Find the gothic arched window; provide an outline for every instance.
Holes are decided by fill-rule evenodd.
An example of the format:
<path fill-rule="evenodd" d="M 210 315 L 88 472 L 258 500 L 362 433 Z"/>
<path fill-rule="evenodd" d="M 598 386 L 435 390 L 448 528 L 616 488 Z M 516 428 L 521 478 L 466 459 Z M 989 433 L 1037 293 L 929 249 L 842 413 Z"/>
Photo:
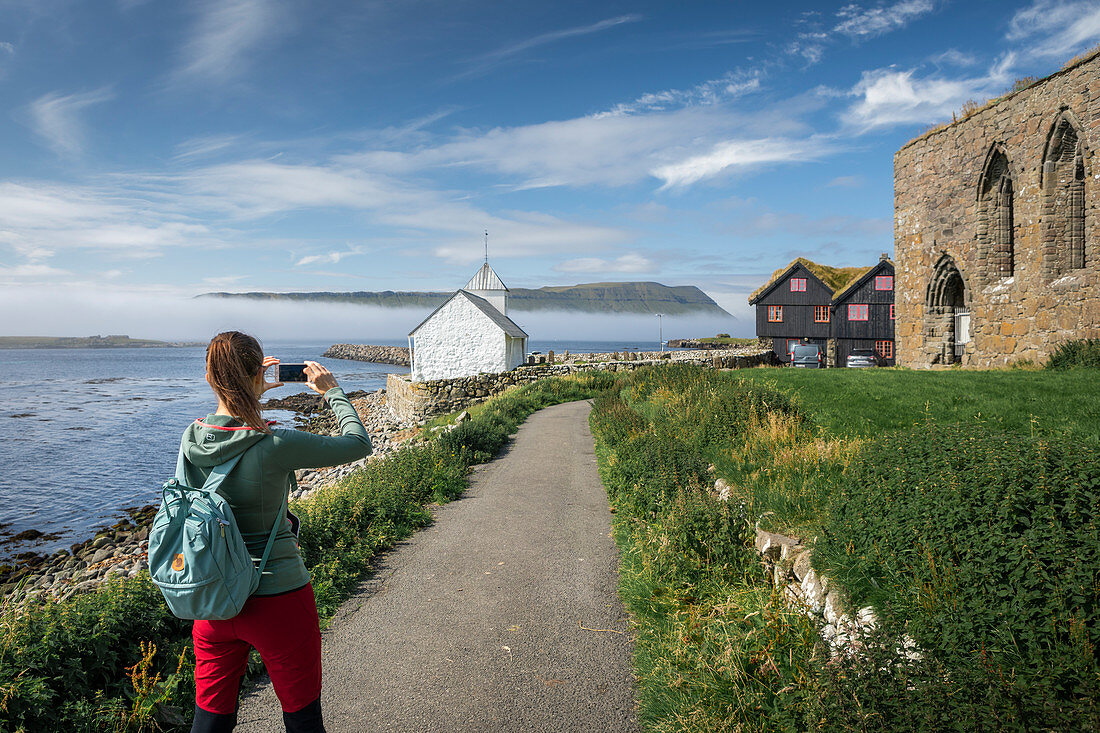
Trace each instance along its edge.
<path fill-rule="evenodd" d="M 1012 277 L 1014 269 L 1013 183 L 1008 159 L 1002 146 L 996 144 L 990 151 L 979 185 L 978 251 L 980 260 L 984 260 L 983 277 Z"/>
<path fill-rule="evenodd" d="M 1042 234 L 1044 274 L 1050 277 L 1057 277 L 1070 270 L 1085 267 L 1085 185 L 1084 150 L 1078 128 L 1068 113 L 1063 112 L 1053 125 L 1044 156 L 1042 185 L 1043 197 L 1041 230 Z"/>

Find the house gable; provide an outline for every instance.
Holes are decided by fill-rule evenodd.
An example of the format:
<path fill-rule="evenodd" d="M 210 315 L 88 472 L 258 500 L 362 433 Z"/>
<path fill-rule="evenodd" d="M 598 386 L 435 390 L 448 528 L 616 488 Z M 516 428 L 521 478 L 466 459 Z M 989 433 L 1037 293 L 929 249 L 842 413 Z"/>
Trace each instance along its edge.
<path fill-rule="evenodd" d="M 749 300 L 750 305 L 768 304 L 775 305 L 790 305 L 821 301 L 828 302 L 832 296 L 832 289 L 802 262 L 796 260 L 784 271 L 775 277 Z M 791 292 L 790 279 L 803 279 L 807 281 L 805 290 Z"/>
<path fill-rule="evenodd" d="M 895 321 L 891 316 L 894 310 L 895 265 L 888 259 L 882 259 L 879 263 L 869 268 L 833 299 L 832 336 L 836 341 L 836 361 L 842 366 L 853 349 L 872 349 L 885 355 L 887 364 L 895 364 Z M 879 277 L 890 277 L 892 288 L 880 290 L 876 287 Z M 889 347 L 877 348 L 883 342 L 889 342 Z"/>

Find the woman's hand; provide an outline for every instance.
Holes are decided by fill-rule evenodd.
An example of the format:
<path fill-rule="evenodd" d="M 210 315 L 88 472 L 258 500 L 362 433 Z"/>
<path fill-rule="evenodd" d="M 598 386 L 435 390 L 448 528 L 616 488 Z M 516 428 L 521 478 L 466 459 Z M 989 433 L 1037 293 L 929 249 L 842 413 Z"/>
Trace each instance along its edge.
<path fill-rule="evenodd" d="M 322 395 L 330 389 L 339 386 L 331 371 L 319 363 L 311 361 L 305 361 L 306 367 L 304 372 L 309 379 L 306 384 L 313 390 Z"/>
<path fill-rule="evenodd" d="M 260 375 L 259 396 L 267 391 L 284 385 L 283 383 L 275 381 L 267 382 L 267 370 L 273 366 L 277 367 L 280 361 L 277 357 L 265 357 L 262 363 L 262 370 Z M 276 368 L 276 375 L 279 373 Z"/>

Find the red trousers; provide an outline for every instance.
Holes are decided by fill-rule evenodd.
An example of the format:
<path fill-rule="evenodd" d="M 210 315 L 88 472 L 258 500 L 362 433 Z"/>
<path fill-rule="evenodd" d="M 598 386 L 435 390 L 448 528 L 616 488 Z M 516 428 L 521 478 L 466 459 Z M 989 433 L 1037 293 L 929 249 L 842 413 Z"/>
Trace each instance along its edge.
<path fill-rule="evenodd" d="M 229 714 L 236 712 L 240 681 L 246 669 L 250 648 L 254 647 L 260 654 L 284 712 L 292 713 L 301 710 L 319 697 L 321 690 L 321 643 L 317 611 L 311 583 L 300 589 L 276 596 L 253 596 L 246 603 L 241 613 L 232 619 L 223 621 L 194 621 L 193 638 L 196 657 L 195 676 L 197 705 L 210 713 Z"/>

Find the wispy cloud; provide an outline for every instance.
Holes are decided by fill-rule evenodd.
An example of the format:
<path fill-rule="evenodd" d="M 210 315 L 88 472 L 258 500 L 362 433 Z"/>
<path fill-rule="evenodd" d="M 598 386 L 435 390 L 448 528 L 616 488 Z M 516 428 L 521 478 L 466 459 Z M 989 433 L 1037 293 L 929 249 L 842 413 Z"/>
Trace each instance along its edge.
<path fill-rule="evenodd" d="M 892 5 L 880 5 L 873 7 L 862 7 L 855 3 L 842 6 L 836 13 L 830 24 L 825 22 L 820 12 L 812 11 L 803 13 L 796 21 L 796 25 L 807 29 L 799 32 L 785 45 L 784 50 L 788 56 L 800 57 L 807 66 L 813 66 L 823 59 L 829 46 L 841 37 L 856 42 L 875 37 L 901 29 L 917 18 L 935 9 L 935 0 L 903 0 Z"/>
<path fill-rule="evenodd" d="M 78 156 L 84 152 L 86 135 L 83 123 L 80 117 L 82 112 L 90 107 L 107 101 L 113 98 L 114 94 L 109 88 L 101 88 L 94 91 L 70 94 L 50 93 L 38 98 L 30 104 L 28 111 L 34 132 L 56 153 L 63 156 Z"/>
<path fill-rule="evenodd" d="M 1012 41 L 1032 40 L 1025 52 L 1041 57 L 1066 58 L 1100 40 L 1100 6 L 1093 0 L 1080 0 L 1067 2 L 1063 0 L 1037 0 L 1031 6 L 1019 11 L 1013 16 L 1007 38 Z"/>
<path fill-rule="evenodd" d="M 864 72 L 861 79 L 849 93 L 860 99 L 843 114 L 846 124 L 857 132 L 903 124 L 931 124 L 948 118 L 967 101 L 985 99 L 1004 89 L 1012 80 L 1011 69 L 1015 61 L 1014 54 L 1007 54 L 982 77 L 952 79 L 941 77 L 918 77 L 915 70 L 902 71 L 891 68 Z"/>
<path fill-rule="evenodd" d="M 645 94 L 631 102 L 617 104 L 609 110 L 595 114 L 595 118 L 636 114 L 642 112 L 662 111 L 691 106 L 705 106 L 731 100 L 749 93 L 757 91 L 761 88 L 761 72 L 757 70 L 730 72 L 719 78 L 703 82 L 689 89 L 671 89 Z"/>
<path fill-rule="evenodd" d="M 866 179 L 860 175 L 850 175 L 848 176 L 840 176 L 832 179 L 826 184 L 826 187 L 851 188 L 857 188 L 861 187 L 866 183 Z"/>
<path fill-rule="evenodd" d="M 735 170 L 770 163 L 781 163 L 812 159 L 825 153 L 830 146 L 822 140 L 794 140 L 773 138 L 746 140 L 730 140 L 719 143 L 706 153 L 692 156 L 679 162 L 659 167 L 652 172 L 653 176 L 663 181 L 663 188 L 669 188 L 685 186 Z"/>
<path fill-rule="evenodd" d="M 611 260 L 600 258 L 591 257 L 572 259 L 560 263 L 553 268 L 556 272 L 569 273 L 631 273 L 654 272 L 657 264 L 652 260 L 639 253 L 629 253 Z"/>
<path fill-rule="evenodd" d="M 266 43 L 290 30 L 291 18 L 281 0 L 203 0 L 198 6 L 198 16 L 189 38 L 182 49 L 179 67 L 172 78 L 178 82 L 210 81 L 223 82 L 241 75 L 260 47 Z"/>
<path fill-rule="evenodd" d="M 536 48 L 568 39 L 602 32 L 622 25 L 642 21 L 644 16 L 636 14 L 625 14 L 589 24 L 545 33 L 502 47 L 471 60 L 467 69 L 458 74 L 456 78 L 479 75 L 517 56 Z"/>
<path fill-rule="evenodd" d="M 173 158 L 179 161 L 188 161 L 193 159 L 206 157 L 231 148 L 241 140 L 240 136 L 227 134 L 196 137 L 179 143 L 176 147 L 176 152 Z"/>
<path fill-rule="evenodd" d="M 200 246 L 214 239 L 206 225 L 200 225 L 157 207 L 150 207 L 148 198 L 134 193 L 131 198 L 116 189 L 109 192 L 88 188 L 45 183 L 28 184 L 0 183 L 0 221 L 5 222 L 0 232 L 0 241 L 31 263 L 46 259 L 60 249 L 87 249 L 109 252 L 122 257 L 153 257 L 167 247 L 185 244 Z"/>
<path fill-rule="evenodd" d="M 976 65 L 978 61 L 977 57 L 972 54 L 965 53 L 955 49 L 948 49 L 948 50 L 930 57 L 929 61 L 938 66 L 946 66 L 967 67 Z"/>
<path fill-rule="evenodd" d="M 355 248 L 343 251 L 335 251 L 322 254 L 303 256 L 294 265 L 298 267 L 319 264 L 337 264 L 342 260 L 350 256 L 360 255 L 364 253 L 362 249 Z"/>
<path fill-rule="evenodd" d="M 833 27 L 834 32 L 858 39 L 875 37 L 904 27 L 914 20 L 934 10 L 936 4 L 931 0 L 904 0 L 892 5 L 882 5 L 870 8 L 861 7 L 855 3 L 842 7 L 837 13 L 838 23 Z"/>
<path fill-rule="evenodd" d="M 370 151 L 345 157 L 340 161 L 398 177 L 438 170 L 469 169 L 498 175 L 497 185 L 522 190 L 548 187 L 623 186 L 650 180 L 656 171 L 673 174 L 673 167 L 692 157 L 713 153 L 714 146 L 735 137 L 795 137 L 808 129 L 802 118 L 806 105 L 820 103 L 812 100 L 771 106 L 757 112 L 743 112 L 726 105 L 694 106 L 672 110 L 593 116 L 482 131 L 464 131 L 448 139 L 410 152 Z M 676 176 L 682 185 L 689 180 Z"/>

